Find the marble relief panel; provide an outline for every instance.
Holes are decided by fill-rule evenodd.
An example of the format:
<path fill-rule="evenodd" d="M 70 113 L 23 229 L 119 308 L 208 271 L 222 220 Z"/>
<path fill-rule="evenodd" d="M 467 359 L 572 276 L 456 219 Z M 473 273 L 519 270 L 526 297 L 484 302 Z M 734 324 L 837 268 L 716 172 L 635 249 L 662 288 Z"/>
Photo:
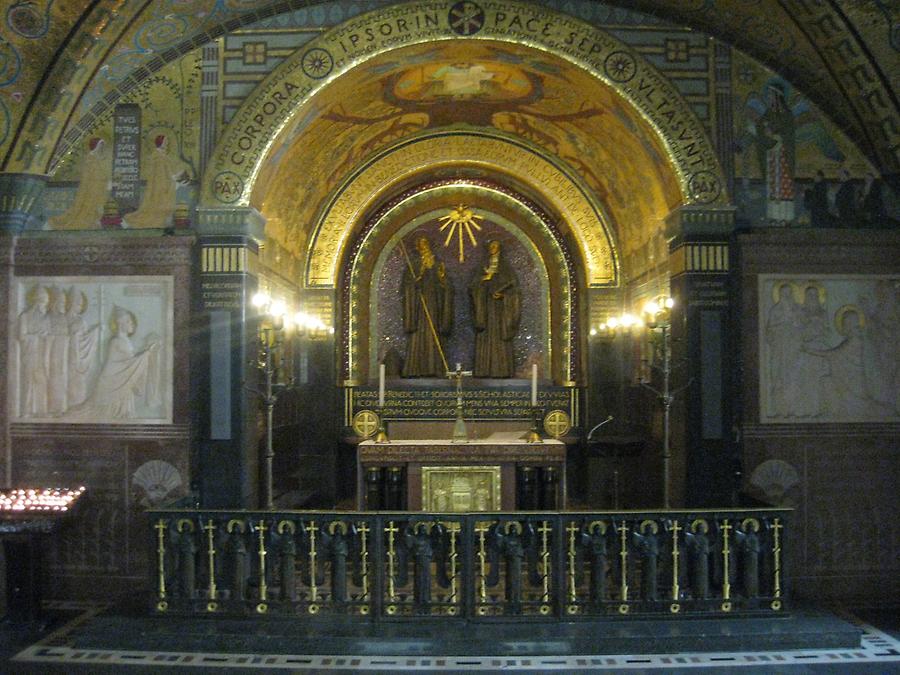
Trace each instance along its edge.
<path fill-rule="evenodd" d="M 172 423 L 173 337 L 173 280 L 168 276 L 70 277 L 18 277 L 12 285 L 9 363 L 10 418 L 16 422 L 46 422 L 100 424 L 163 424 Z"/>
<path fill-rule="evenodd" d="M 759 280 L 760 407 L 761 423 L 788 423 L 900 422 L 900 346 L 896 335 L 900 322 L 900 277 L 868 277 L 760 275 Z"/>

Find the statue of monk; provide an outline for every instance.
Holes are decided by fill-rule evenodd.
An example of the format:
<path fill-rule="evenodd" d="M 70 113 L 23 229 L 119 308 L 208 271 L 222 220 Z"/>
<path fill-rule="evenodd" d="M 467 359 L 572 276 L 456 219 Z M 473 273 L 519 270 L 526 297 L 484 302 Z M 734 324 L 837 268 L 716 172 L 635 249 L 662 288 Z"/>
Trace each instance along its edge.
<path fill-rule="evenodd" d="M 475 354 L 473 372 L 474 377 L 511 378 L 515 372 L 513 341 L 518 329 L 521 316 L 520 294 L 517 276 L 501 257 L 501 246 L 499 241 L 489 241 L 487 264 L 478 270 L 470 286 L 469 292 L 471 301 L 473 326 L 475 331 Z"/>
<path fill-rule="evenodd" d="M 453 287 L 447 278 L 444 264 L 436 259 L 428 240 L 420 236 L 416 241 L 417 262 L 411 260 L 411 270 L 409 265 L 405 268 L 401 283 L 402 309 L 404 331 L 407 335 L 407 350 L 402 372 L 403 377 L 444 377 L 446 368 L 438 342 L 441 336 L 447 336 L 452 329 L 454 309 Z"/>

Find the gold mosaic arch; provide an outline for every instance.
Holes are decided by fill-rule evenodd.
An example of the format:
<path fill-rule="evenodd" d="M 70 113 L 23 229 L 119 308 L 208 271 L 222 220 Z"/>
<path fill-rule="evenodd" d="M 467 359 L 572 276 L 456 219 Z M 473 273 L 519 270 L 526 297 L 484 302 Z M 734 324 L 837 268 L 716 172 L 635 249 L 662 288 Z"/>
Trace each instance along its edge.
<path fill-rule="evenodd" d="M 590 72 L 621 95 L 647 121 L 659 137 L 676 171 L 684 204 L 727 203 L 726 184 L 713 147 L 702 124 L 674 86 L 648 62 L 610 34 L 567 15 L 538 6 L 516 2 L 466 3 L 445 0 L 397 5 L 358 16 L 323 34 L 287 59 L 262 82 L 236 113 L 217 145 L 203 180 L 202 203 L 207 206 L 246 205 L 262 162 L 278 136 L 304 104 L 325 85 L 368 60 L 397 48 L 433 41 L 460 39 L 480 39 L 515 43 L 550 53 Z"/>
<path fill-rule="evenodd" d="M 618 276 L 617 255 L 601 207 L 579 181 L 522 142 L 485 133 L 454 131 L 433 134 L 405 141 L 387 150 L 357 172 L 335 195 L 316 224 L 310 240 L 304 282 L 307 287 L 327 288 L 336 285 L 340 256 L 352 232 L 351 224 L 360 222 L 368 208 L 391 187 L 429 167 L 451 166 L 482 167 L 514 176 L 540 193 L 548 205 L 563 215 L 566 224 L 575 237 L 584 256 L 585 271 L 588 285 L 596 287 L 617 285 Z"/>

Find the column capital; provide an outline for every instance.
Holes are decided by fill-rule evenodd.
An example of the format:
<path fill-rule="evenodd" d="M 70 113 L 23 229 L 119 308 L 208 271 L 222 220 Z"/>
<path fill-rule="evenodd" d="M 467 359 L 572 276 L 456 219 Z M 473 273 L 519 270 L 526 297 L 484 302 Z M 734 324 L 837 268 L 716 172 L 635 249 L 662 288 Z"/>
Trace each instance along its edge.
<path fill-rule="evenodd" d="M 706 206 L 684 205 L 673 210 L 666 218 L 666 234 L 671 251 L 688 242 L 711 241 L 728 241 L 735 227 L 736 206 Z"/>
<path fill-rule="evenodd" d="M 261 244 L 265 238 L 265 217 L 252 207 L 223 207 L 219 208 L 201 207 L 197 209 L 197 223 L 196 230 L 202 237 L 215 236 L 238 236 L 253 239 L 257 244 Z"/>
<path fill-rule="evenodd" d="M 47 184 L 48 176 L 43 174 L 17 173 L 0 173 L 0 232 L 18 233 L 27 228 L 40 229 L 42 224 L 40 220 L 41 196 Z"/>

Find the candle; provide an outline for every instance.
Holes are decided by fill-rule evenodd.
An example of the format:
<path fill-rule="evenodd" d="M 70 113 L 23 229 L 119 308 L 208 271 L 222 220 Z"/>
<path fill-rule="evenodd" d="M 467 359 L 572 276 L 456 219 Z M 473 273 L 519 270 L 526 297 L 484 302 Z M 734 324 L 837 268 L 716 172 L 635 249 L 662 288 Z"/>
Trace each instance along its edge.
<path fill-rule="evenodd" d="M 532 367 L 531 397 L 531 403 L 532 407 L 537 407 L 537 364 L 533 364 Z"/>
<path fill-rule="evenodd" d="M 380 363 L 379 368 L 379 407 L 384 407 L 385 401 L 385 365 Z"/>

